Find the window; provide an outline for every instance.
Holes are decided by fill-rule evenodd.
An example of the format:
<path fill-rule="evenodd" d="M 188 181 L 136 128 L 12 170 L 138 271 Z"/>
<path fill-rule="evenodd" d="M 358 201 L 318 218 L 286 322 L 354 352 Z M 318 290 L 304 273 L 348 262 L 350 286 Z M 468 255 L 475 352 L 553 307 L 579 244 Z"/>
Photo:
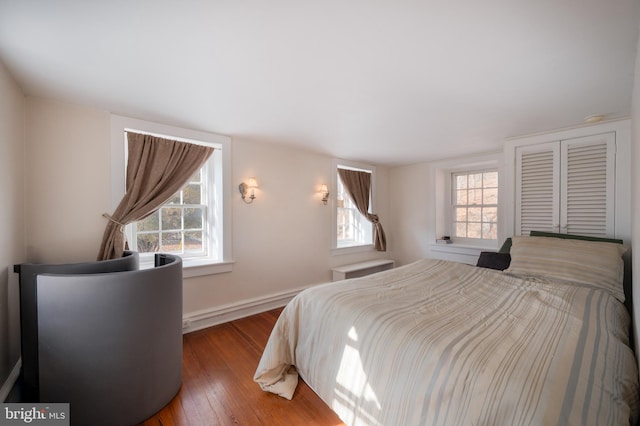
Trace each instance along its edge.
<path fill-rule="evenodd" d="M 216 231 L 215 194 L 211 189 L 215 187 L 215 181 L 210 170 L 215 166 L 215 158 L 203 166 L 189 181 L 184 187 L 180 190 L 158 210 L 146 218 L 133 224 L 132 231 L 131 248 L 137 251 L 144 257 L 144 253 L 151 253 L 160 252 L 179 255 L 184 260 L 188 259 L 209 258 L 213 261 L 217 261 L 222 257 L 220 252 L 218 243 L 219 237 Z"/>
<path fill-rule="evenodd" d="M 503 203 L 505 191 L 509 191 L 508 183 L 502 180 L 504 169 L 504 153 L 496 152 L 441 160 L 430 164 L 429 171 L 430 190 L 426 208 L 429 219 L 425 236 L 429 246 L 430 256 L 475 264 L 481 250 L 498 250 L 500 241 L 504 241 L 505 236 L 504 225 L 505 210 L 509 208 Z M 446 236 L 450 236 L 453 244 L 437 244 L 438 240 Z"/>
<path fill-rule="evenodd" d="M 176 254 L 183 258 L 183 276 L 186 277 L 231 271 L 231 239 L 230 164 L 230 137 L 169 126 L 114 115 L 111 120 L 113 169 L 112 176 L 112 202 L 114 209 L 124 194 L 126 162 L 126 131 L 133 131 L 185 142 L 213 146 L 215 150 L 205 165 L 190 178 L 189 182 L 159 209 L 145 219 L 129 225 L 125 228 L 130 249 L 140 252 L 141 267 L 153 266 L 154 253 L 158 252 Z"/>
<path fill-rule="evenodd" d="M 497 240 L 498 204 L 498 170 L 488 170 L 484 171 L 464 172 L 452 173 L 452 207 L 453 212 L 452 227 L 454 242 L 468 239 L 485 240 Z"/>
<path fill-rule="evenodd" d="M 368 247 L 373 245 L 373 226 L 369 220 L 359 212 L 355 204 L 346 190 L 342 182 L 338 173 L 336 171 L 336 190 L 335 233 L 335 242 L 334 247 L 340 249 L 358 247 Z M 372 193 L 374 186 L 374 168 L 370 167 L 355 167 L 343 164 L 338 164 L 336 169 L 348 169 L 366 172 L 372 174 Z M 369 212 L 371 212 L 373 198 L 371 193 L 371 201 L 369 207 Z"/>

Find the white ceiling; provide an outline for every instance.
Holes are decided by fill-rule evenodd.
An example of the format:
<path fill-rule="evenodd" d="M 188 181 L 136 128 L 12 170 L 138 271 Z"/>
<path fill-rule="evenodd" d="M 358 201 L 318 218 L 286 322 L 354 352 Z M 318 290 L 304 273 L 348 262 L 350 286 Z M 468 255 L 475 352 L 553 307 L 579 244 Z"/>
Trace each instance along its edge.
<path fill-rule="evenodd" d="M 582 124 L 585 116 L 604 113 L 609 118 L 626 117 L 630 112 L 640 7 L 638 0 L 323 0 L 201 0 L 0 0 L 0 58 L 27 94 L 93 106 L 120 114 L 255 140 L 297 145 L 333 156 L 390 165 L 403 164 L 498 149 L 505 138 Z"/>

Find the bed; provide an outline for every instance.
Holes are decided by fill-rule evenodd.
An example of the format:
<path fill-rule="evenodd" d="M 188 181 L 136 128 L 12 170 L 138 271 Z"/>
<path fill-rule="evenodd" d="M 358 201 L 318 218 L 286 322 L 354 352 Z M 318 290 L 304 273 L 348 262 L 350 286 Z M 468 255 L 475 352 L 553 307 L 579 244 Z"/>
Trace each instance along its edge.
<path fill-rule="evenodd" d="M 635 424 L 638 418 L 638 374 L 636 361 L 629 343 L 630 317 L 624 305 L 622 245 L 608 242 L 593 242 L 544 237 L 513 237 L 509 267 L 503 271 L 441 260 L 425 259 L 374 275 L 315 286 L 300 293 L 283 310 L 265 348 L 253 379 L 265 390 L 291 400 L 300 376 L 347 425 L 540 425 Z"/>

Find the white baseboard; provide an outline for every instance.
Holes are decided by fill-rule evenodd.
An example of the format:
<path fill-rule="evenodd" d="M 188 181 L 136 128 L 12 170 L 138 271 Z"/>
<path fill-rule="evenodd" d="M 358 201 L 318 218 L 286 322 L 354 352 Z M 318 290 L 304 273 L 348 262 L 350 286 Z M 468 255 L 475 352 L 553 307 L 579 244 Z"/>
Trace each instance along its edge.
<path fill-rule="evenodd" d="M 183 316 L 183 334 L 253 315 L 284 306 L 297 294 L 309 286 L 292 290 L 263 297 L 245 300 L 237 303 L 225 305 L 211 309 L 189 313 Z"/>
<path fill-rule="evenodd" d="M 20 373 L 21 365 L 21 358 L 19 358 L 16 364 L 0 389 L 0 401 L 4 402 L 10 393 L 19 377 Z"/>

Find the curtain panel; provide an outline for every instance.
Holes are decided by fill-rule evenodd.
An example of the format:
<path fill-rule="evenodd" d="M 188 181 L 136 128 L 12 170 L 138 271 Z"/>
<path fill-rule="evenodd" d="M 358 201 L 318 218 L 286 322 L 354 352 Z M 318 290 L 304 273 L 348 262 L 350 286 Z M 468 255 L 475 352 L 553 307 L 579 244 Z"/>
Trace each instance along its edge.
<path fill-rule="evenodd" d="M 378 251 L 386 251 L 386 237 L 383 228 L 379 221 L 378 215 L 368 212 L 370 203 L 371 183 L 371 173 L 338 168 L 338 173 L 346 190 L 354 202 L 359 212 L 370 222 L 374 225 L 374 233 L 373 237 L 374 243 L 374 248 Z"/>
<path fill-rule="evenodd" d="M 110 220 L 106 226 L 97 260 L 120 258 L 128 246 L 124 229 L 127 224 L 143 219 L 155 211 L 166 202 L 183 186 L 187 183 L 190 177 L 204 165 L 213 152 L 214 148 L 139 133 L 127 132 L 128 154 L 125 195 L 111 216 L 104 214 Z"/>

